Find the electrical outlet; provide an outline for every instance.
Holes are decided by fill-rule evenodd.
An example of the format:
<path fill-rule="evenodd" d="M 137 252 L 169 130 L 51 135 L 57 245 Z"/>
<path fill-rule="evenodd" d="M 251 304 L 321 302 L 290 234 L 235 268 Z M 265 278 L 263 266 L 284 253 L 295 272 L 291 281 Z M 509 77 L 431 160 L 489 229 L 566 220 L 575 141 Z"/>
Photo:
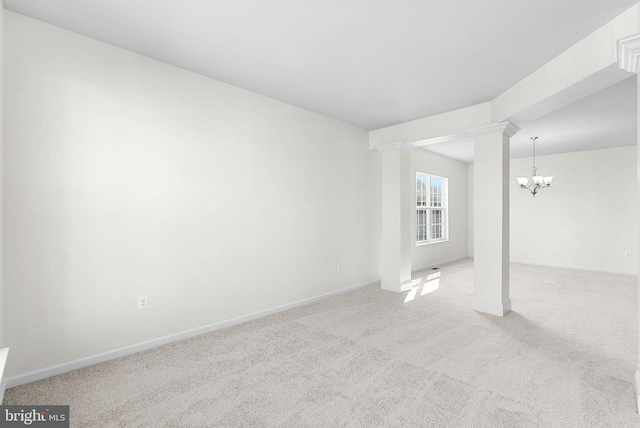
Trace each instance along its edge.
<path fill-rule="evenodd" d="M 337 272 L 340 272 L 341 271 L 341 267 L 342 267 L 341 263 L 337 263 L 336 270 L 337 268 Z"/>
<path fill-rule="evenodd" d="M 625 251 L 625 257 L 630 257 L 631 255 L 631 251 Z"/>
<path fill-rule="evenodd" d="M 139 310 L 148 308 L 148 297 L 147 295 L 137 296 L 137 309 Z"/>

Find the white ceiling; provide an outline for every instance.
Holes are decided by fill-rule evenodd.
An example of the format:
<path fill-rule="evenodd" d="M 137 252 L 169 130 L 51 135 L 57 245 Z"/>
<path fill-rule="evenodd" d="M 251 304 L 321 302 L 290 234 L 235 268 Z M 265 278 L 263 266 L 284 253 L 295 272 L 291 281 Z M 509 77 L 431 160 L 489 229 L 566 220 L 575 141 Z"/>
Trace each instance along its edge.
<path fill-rule="evenodd" d="M 134 52 L 138 53 L 370 130 L 489 101 L 598 28 L 635 4 L 638 0 L 468 0 L 464 1 L 420 0 L 206 0 L 120 0 L 98 1 L 74 0 L 4 0 L 5 8 Z M 526 126 L 513 140 L 514 155 L 523 138 L 523 147 L 532 133 L 540 136 L 539 145 L 543 153 L 545 144 L 561 145 L 570 140 L 581 147 L 603 139 L 594 123 L 601 125 L 612 95 L 595 95 L 593 100 L 563 109 L 558 118 L 542 118 Z M 617 97 L 632 86 L 628 83 L 619 87 Z M 617 124 L 616 118 L 609 114 L 606 121 Z M 605 138 L 614 141 L 613 134 Z"/>
<path fill-rule="evenodd" d="M 530 137 L 539 137 L 536 143 L 536 155 L 545 155 L 635 145 L 637 144 L 637 90 L 637 75 L 631 75 L 627 79 L 569 105 L 521 126 L 521 130 L 511 138 L 511 159 L 532 156 L 532 144 Z M 464 138 L 450 142 L 427 145 L 425 149 L 466 162 L 473 162 L 473 138 Z"/>

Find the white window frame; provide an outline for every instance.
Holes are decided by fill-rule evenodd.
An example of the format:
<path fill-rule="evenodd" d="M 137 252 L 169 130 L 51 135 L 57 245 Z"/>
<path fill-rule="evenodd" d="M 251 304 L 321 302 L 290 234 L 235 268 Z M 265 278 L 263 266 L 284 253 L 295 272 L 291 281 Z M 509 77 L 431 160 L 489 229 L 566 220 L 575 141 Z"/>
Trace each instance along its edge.
<path fill-rule="evenodd" d="M 416 172 L 416 231 L 415 235 L 416 241 L 416 245 L 424 245 L 448 241 L 448 178 L 426 173 Z M 441 180 L 442 185 L 440 201 L 434 193 L 432 196 L 431 183 L 432 178 L 436 180 Z M 441 211 L 441 222 L 435 225 L 432 220 L 438 211 Z M 438 237 L 434 226 L 440 225 L 440 233 Z M 422 185 L 422 177 L 426 185 Z"/>

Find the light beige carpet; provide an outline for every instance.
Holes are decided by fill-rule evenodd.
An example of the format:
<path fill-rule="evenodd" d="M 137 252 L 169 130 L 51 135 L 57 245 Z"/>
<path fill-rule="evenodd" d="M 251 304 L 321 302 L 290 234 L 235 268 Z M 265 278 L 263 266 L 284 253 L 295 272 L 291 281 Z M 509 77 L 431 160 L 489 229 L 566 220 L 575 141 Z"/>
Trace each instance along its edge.
<path fill-rule="evenodd" d="M 511 273 L 513 311 L 504 318 L 472 312 L 473 266 L 471 259 L 416 274 L 424 280 L 412 293 L 394 294 L 373 286 L 251 322 L 8 390 L 4 404 L 70 404 L 72 427 L 554 427 L 640 427 L 634 399 L 633 376 L 638 361 L 637 282 L 635 277 L 512 264 Z M 439 284 L 437 291 L 425 292 Z"/>

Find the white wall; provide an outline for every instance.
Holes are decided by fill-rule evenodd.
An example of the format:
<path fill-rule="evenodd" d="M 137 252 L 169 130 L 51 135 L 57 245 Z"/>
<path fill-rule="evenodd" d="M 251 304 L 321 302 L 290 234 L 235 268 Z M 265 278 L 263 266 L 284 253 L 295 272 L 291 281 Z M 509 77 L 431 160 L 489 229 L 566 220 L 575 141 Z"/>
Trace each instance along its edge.
<path fill-rule="evenodd" d="M 511 260 L 531 263 L 563 266 L 584 269 L 636 274 L 638 270 L 637 177 L 637 146 L 616 148 L 537 157 L 538 174 L 555 176 L 552 187 L 541 191 L 534 199 L 529 192 L 517 188 L 516 176 L 530 176 L 532 158 L 513 159 L 511 163 Z M 631 251 L 631 256 L 625 256 L 625 251 Z"/>
<path fill-rule="evenodd" d="M 3 215 L 4 187 L 3 183 L 4 171 L 4 163 L 3 159 L 4 149 L 4 134 L 3 130 L 4 116 L 3 99 L 4 101 L 4 40 L 4 8 L 0 7 L 0 403 L 4 401 L 5 388 L 6 386 L 4 376 L 9 350 L 5 348 L 5 320 L 6 314 L 4 294 L 4 286 L 3 249 L 4 245 L 3 240 L 3 236 L 4 220 Z"/>
<path fill-rule="evenodd" d="M 418 149 L 411 154 L 411 168 L 414 179 L 412 200 L 415 207 L 415 173 L 419 172 L 436 175 L 448 178 L 449 206 L 449 241 L 445 242 L 416 246 L 416 212 L 412 209 L 412 270 L 416 270 L 433 265 L 467 256 L 467 167 L 465 163 L 422 149 Z"/>
<path fill-rule="evenodd" d="M 467 256 L 473 258 L 474 256 L 474 163 L 470 163 L 466 165 L 467 169 Z"/>
<path fill-rule="evenodd" d="M 380 278 L 380 216 L 380 192 L 372 191 L 371 182 L 379 186 L 379 153 L 369 151 L 366 131 L 8 12 L 6 16 L 6 238 L 6 342 L 13 349 L 8 372 L 13 375 L 308 298 Z M 149 310 L 136 311 L 136 295 L 149 295 Z"/>
<path fill-rule="evenodd" d="M 554 181 L 551 188 L 540 191 L 534 199 L 530 193 L 519 188 L 515 179 L 519 176 L 531 176 L 532 157 L 511 160 L 510 169 L 511 194 L 510 199 L 510 249 L 512 262 L 520 262 L 592 270 L 636 274 L 638 270 L 637 257 L 638 248 L 636 211 L 637 207 L 637 176 L 636 145 L 612 149 L 588 151 L 537 157 L 538 173 L 546 175 L 554 175 Z M 473 258 L 473 164 L 468 164 L 469 185 L 468 224 L 468 255 Z M 625 256 L 625 251 L 631 251 L 631 256 Z"/>
<path fill-rule="evenodd" d="M 4 134 L 3 130 L 4 118 L 4 108 L 3 104 L 4 96 L 4 35 L 5 31 L 4 18 L 4 8 L 0 7 L 0 243 L 3 242 L 3 227 L 4 223 L 3 216 L 3 191 L 4 163 L 3 159 L 4 149 Z M 0 348 L 5 347 L 5 314 L 4 305 L 3 256 L 3 249 L 4 245 L 0 244 Z M 1 388 L 0 393 L 2 393 Z"/>

